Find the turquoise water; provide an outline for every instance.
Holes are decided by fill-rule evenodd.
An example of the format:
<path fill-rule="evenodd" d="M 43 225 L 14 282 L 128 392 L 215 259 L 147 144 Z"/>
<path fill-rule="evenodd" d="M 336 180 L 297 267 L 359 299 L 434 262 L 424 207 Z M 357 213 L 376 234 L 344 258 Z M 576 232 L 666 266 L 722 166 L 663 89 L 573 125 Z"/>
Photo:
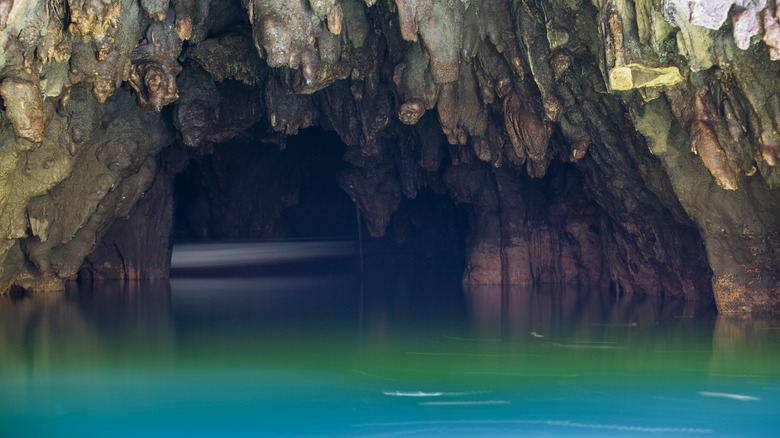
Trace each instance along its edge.
<path fill-rule="evenodd" d="M 169 282 L 113 283 L 69 287 L 67 292 L 0 297 L 0 437 L 74 436 L 349 436 L 366 437 L 427 436 L 779 436 L 780 420 L 780 321 L 775 317 L 718 316 L 699 306 L 650 298 L 615 299 L 608 292 L 570 288 L 483 287 L 462 291 L 457 272 L 390 268 L 369 270 L 363 289 L 355 275 L 322 273 L 292 277 L 217 279 L 177 279 Z"/>

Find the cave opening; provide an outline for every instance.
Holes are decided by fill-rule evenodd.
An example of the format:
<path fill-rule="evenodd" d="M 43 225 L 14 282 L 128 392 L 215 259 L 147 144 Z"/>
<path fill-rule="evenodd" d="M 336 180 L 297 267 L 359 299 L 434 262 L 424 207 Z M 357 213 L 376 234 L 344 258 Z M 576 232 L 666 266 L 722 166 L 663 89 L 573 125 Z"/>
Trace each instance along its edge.
<path fill-rule="evenodd" d="M 173 245 L 200 242 L 242 242 L 272 240 L 342 240 L 356 242 L 362 237 L 364 262 L 370 266 L 391 265 L 447 267 L 450 272 L 462 273 L 465 257 L 465 244 L 468 233 L 468 206 L 454 203 L 439 180 L 436 188 L 421 187 L 413 199 L 404 197 L 399 202 L 381 236 L 372 236 L 363 212 L 358 219 L 355 202 L 340 185 L 340 180 L 354 168 L 344 158 L 349 149 L 335 133 L 318 128 L 308 128 L 295 135 L 279 137 L 257 128 L 237 138 L 214 146 L 204 156 L 195 158 L 174 178 L 173 185 L 175 205 L 172 238 Z"/>
<path fill-rule="evenodd" d="M 357 234 L 354 204 L 337 184 L 337 173 L 347 165 L 341 158 L 346 147 L 335 135 L 313 127 L 285 140 L 258 132 L 252 132 L 230 141 L 215 145 L 212 153 L 191 161 L 187 168 L 177 175 L 174 182 L 176 208 L 173 243 L 193 241 L 232 241 L 289 238 L 340 238 L 355 239 Z"/>
<path fill-rule="evenodd" d="M 536 179 L 524 172 L 492 167 L 478 161 L 459 162 L 457 158 L 468 157 L 458 145 L 448 147 L 441 136 L 441 165 L 413 189 L 403 187 L 403 164 L 370 172 L 353 164 L 363 159 L 363 150 L 345 145 L 336 133 L 319 127 L 305 128 L 296 135 L 279 135 L 260 124 L 228 141 L 202 148 L 173 179 L 174 213 L 172 243 L 241 242 L 282 239 L 346 240 L 355 242 L 362 233 L 363 256 L 369 266 L 401 265 L 434 268 L 447 267 L 447 275 L 460 277 L 464 284 L 565 284 L 591 287 L 613 296 L 634 292 L 673 296 L 685 293 L 674 282 L 655 284 L 658 274 L 630 248 L 638 243 L 627 240 L 587 188 L 584 175 L 576 165 L 552 159 L 544 176 Z M 694 248 L 701 243 L 694 230 L 685 229 L 680 243 Z M 410 158 L 393 156 L 395 164 Z M 355 209 L 360 210 L 360 233 Z"/>

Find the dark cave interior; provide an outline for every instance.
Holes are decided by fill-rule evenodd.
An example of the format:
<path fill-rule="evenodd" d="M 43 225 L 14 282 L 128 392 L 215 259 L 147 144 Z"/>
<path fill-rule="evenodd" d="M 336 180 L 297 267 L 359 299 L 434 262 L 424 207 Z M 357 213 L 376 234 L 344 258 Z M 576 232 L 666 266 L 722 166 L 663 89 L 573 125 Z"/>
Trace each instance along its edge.
<path fill-rule="evenodd" d="M 344 191 L 338 188 L 336 174 L 347 164 L 340 158 L 346 147 L 333 135 L 316 128 L 311 128 L 288 138 L 283 144 L 271 138 L 262 138 L 249 134 L 214 147 L 214 152 L 200 159 L 194 160 L 175 178 L 176 214 L 174 241 L 226 241 L 283 238 L 357 238 L 354 205 Z"/>
<path fill-rule="evenodd" d="M 356 204 L 339 185 L 339 177 L 351 166 L 342 158 L 348 149 L 334 133 L 317 128 L 307 128 L 296 135 L 288 137 L 282 142 L 267 136 L 249 134 L 214 147 L 213 153 L 192 161 L 174 180 L 175 202 L 173 243 L 244 241 L 271 239 L 329 239 L 358 240 Z M 438 193 L 427 186 L 419 190 L 414 199 L 402 198 L 383 236 L 372 238 L 362 220 L 365 256 L 368 263 L 463 265 L 465 258 L 465 243 L 468 230 L 468 214 L 466 205 L 455 205 L 446 193 Z"/>
<path fill-rule="evenodd" d="M 629 253 L 613 247 L 611 255 L 603 249 L 613 244 L 614 223 L 590 194 L 577 166 L 553 159 L 543 178 L 532 178 L 522 172 L 488 170 L 481 164 L 466 166 L 444 165 L 444 170 L 427 176 L 424 183 L 395 204 L 381 235 L 373 234 L 363 219 L 361 223 L 366 263 L 377 264 L 455 266 L 464 271 L 463 284 L 570 284 L 595 287 L 619 293 L 631 292 L 647 273 Z M 335 133 L 314 127 L 286 137 L 275 136 L 260 124 L 231 140 L 207 148 L 204 155 L 193 159 L 174 179 L 174 221 L 172 237 L 173 243 L 254 241 L 268 239 L 358 239 L 356 206 L 344 188 L 357 168 L 348 161 L 361 151 L 345 145 Z M 633 283 L 620 283 L 609 265 L 611 257 L 620 259 Z M 453 163 L 452 154 L 463 154 L 457 147 L 447 147 L 442 137 L 443 163 Z M 683 244 L 701 248 L 702 242 L 694 230 L 689 230 Z M 679 296 L 684 292 L 658 289 L 642 289 L 654 295 Z M 387 191 L 399 191 L 393 184 L 404 177 L 395 173 Z M 707 303 L 713 300 L 706 294 L 698 297 Z M 399 163 L 405 158 L 397 155 L 392 158 Z"/>

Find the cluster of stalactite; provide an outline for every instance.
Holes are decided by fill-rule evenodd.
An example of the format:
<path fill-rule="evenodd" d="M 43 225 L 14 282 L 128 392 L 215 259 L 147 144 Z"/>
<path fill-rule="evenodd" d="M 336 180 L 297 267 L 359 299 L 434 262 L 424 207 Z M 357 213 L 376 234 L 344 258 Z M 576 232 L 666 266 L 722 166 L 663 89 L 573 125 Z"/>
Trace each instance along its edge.
<path fill-rule="evenodd" d="M 575 282 L 614 286 L 622 291 L 714 299 L 723 311 L 780 310 L 780 173 L 775 166 L 780 148 L 780 114 L 777 5 L 765 2 L 516 0 L 0 0 L 0 92 L 4 105 L 0 135 L 0 291 L 15 284 L 34 289 L 57 289 L 81 272 L 98 278 L 166 276 L 172 218 L 172 175 L 237 136 L 268 132 L 264 146 L 284 148 L 285 137 L 311 125 L 334 131 L 349 148 L 343 158 L 352 166 L 338 176 L 340 185 L 358 205 L 373 236 L 383 235 L 403 198 L 414 198 L 424 186 L 469 206 L 471 212 L 464 281 L 471 283 Z M 266 226 L 293 198 L 259 214 Z M 286 187 L 279 199 L 296 190 Z"/>

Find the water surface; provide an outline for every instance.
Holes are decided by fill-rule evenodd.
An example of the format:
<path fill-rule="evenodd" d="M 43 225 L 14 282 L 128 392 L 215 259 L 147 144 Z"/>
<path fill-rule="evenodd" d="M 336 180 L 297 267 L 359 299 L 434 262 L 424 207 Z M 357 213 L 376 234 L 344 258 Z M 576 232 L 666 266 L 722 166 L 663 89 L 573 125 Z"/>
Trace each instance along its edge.
<path fill-rule="evenodd" d="M 302 270 L 296 276 L 178 279 L 161 282 L 74 284 L 65 292 L 0 297 L 0 437 L 71 436 L 477 436 L 777 436 L 780 421 L 780 321 L 772 317 L 718 316 L 697 305 L 646 298 L 616 298 L 604 291 L 569 288 L 476 287 L 463 292 L 454 270 L 429 268 L 369 267 L 362 289 L 358 276 L 348 270 Z"/>

